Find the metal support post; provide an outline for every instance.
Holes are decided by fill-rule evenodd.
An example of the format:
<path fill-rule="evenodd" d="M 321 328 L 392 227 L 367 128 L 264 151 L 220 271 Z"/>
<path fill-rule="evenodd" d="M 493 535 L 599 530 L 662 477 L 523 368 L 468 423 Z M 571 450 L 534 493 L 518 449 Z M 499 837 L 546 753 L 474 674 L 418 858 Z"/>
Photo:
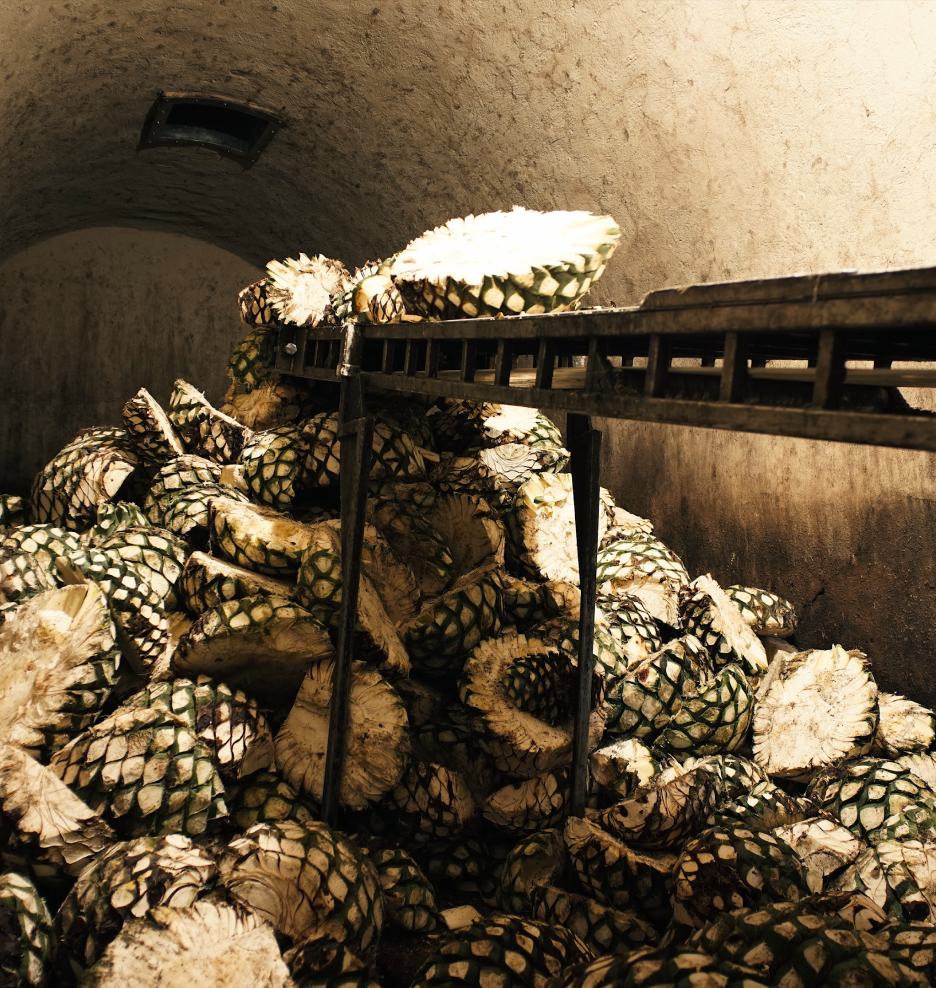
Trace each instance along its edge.
<path fill-rule="evenodd" d="M 338 373 L 341 387 L 339 413 L 342 574 L 342 590 L 333 688 L 329 719 L 322 806 L 323 819 L 330 826 L 336 826 L 346 744 L 353 640 L 356 620 L 362 546 L 373 436 L 373 420 L 365 416 L 360 371 L 360 360 L 363 340 L 361 326 L 350 323 L 346 325 Z"/>
<path fill-rule="evenodd" d="M 579 642 L 571 783 L 570 816 L 584 816 L 588 773 L 588 740 L 592 695 L 592 679 L 594 659 L 594 625 L 597 587 L 596 576 L 599 536 L 601 432 L 591 428 L 589 416 L 568 415 L 569 446 L 572 451 L 571 462 L 581 597 L 579 621 Z"/>

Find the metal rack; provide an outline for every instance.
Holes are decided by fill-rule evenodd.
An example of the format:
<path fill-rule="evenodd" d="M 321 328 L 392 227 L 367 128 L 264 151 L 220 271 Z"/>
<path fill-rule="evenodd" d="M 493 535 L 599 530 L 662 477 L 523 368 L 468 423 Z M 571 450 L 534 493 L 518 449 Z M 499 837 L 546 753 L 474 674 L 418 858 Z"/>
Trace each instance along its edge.
<path fill-rule="evenodd" d="M 581 583 L 580 644 L 570 813 L 581 816 L 585 805 L 588 704 L 592 665 L 601 437 L 590 422 L 596 416 L 936 451 L 936 415 L 911 411 L 896 397 L 895 387 L 936 388 L 936 359 L 936 268 L 865 274 L 851 272 L 688 287 L 650 293 L 640 306 L 488 319 L 279 329 L 275 366 L 283 375 L 341 384 L 340 412 L 343 567 L 344 583 L 323 806 L 327 821 L 335 822 L 347 712 L 347 696 L 365 504 L 373 423 L 364 415 L 364 391 L 400 392 L 523 405 L 567 412 Z"/>

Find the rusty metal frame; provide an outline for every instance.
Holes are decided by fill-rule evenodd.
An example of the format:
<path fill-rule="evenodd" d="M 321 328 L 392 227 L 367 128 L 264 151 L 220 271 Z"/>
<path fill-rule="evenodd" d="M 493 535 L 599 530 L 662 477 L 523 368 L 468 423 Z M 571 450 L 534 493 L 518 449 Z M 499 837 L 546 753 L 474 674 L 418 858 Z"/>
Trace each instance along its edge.
<path fill-rule="evenodd" d="M 365 326 L 351 324 L 314 329 L 280 327 L 275 366 L 284 376 L 341 383 L 343 595 L 325 786 L 326 818 L 332 823 L 337 813 L 353 627 L 370 443 L 362 396 L 367 389 L 526 405 L 568 412 L 581 584 L 579 663 L 570 813 L 584 813 L 587 772 L 587 735 L 592 670 L 601 436 L 590 426 L 594 416 L 936 451 L 936 415 L 899 413 L 862 407 L 895 386 L 936 387 L 936 371 L 916 369 L 920 363 L 936 362 L 936 268 L 873 274 L 843 273 L 667 290 L 650 294 L 639 307 L 581 311 L 550 315 Z M 759 387 L 801 392 L 798 404 L 786 408 L 763 402 Z M 703 399 L 680 396 L 678 384 L 692 378 L 712 385 Z M 768 362 L 797 360 L 806 366 L 791 371 Z M 698 368 L 674 363 L 678 358 L 699 357 Z"/>

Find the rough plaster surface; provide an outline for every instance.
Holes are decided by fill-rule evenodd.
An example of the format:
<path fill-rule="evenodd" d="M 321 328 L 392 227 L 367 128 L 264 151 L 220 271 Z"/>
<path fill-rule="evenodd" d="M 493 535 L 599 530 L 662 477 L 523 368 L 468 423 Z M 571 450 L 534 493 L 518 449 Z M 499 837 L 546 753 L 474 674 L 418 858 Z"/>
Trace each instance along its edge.
<path fill-rule="evenodd" d="M 34 475 L 81 427 L 120 424 L 122 404 L 144 386 L 166 407 L 175 378 L 182 377 L 202 390 L 211 401 L 219 401 L 229 383 L 224 372 L 231 346 L 247 332 L 237 313 L 236 292 L 262 273 L 228 251 L 176 234 L 101 228 L 61 235 L 31 247 L 0 265 L 0 281 L 5 287 L 0 303 L 0 364 L 4 369 L 4 386 L 0 392 L 0 492 L 27 491 Z"/>
<path fill-rule="evenodd" d="M 22 0 L 0 6 L 0 253 L 8 257 L 4 297 L 4 470 L 28 474 L 80 424 L 111 419 L 127 389 L 150 383 L 161 398 L 179 366 L 214 375 L 188 348 L 209 328 L 219 342 L 237 337 L 220 292 L 209 300 L 205 285 L 242 286 L 270 257 L 316 249 L 354 264 L 396 250 L 425 229 L 455 216 L 497 208 L 582 208 L 614 214 L 627 234 L 593 300 L 633 304 L 647 291 L 668 285 L 819 270 L 936 264 L 936 150 L 932 80 L 936 71 L 936 3 L 907 0 L 464 0 L 449 3 L 343 0 L 120 0 Z M 710 568 L 720 580 L 747 579 L 785 590 L 805 611 L 802 640 L 811 644 L 844 643 L 869 649 L 883 681 L 936 700 L 929 630 L 936 621 L 933 596 L 932 473 L 930 456 L 626 424 L 605 429 L 611 450 L 606 481 L 627 506 L 650 515 L 695 573 Z M 288 125 L 248 172 L 204 149 L 135 150 L 145 112 L 161 90 L 208 92 L 280 112 Z M 55 234 L 105 225 L 195 237 L 215 248 L 171 240 L 196 263 L 186 265 L 153 234 L 126 233 L 142 252 L 93 247 L 98 233 L 44 241 Z M 145 345 L 125 345 L 129 326 Z"/>
<path fill-rule="evenodd" d="M 0 7 L 0 90 L 5 115 L 0 133 L 0 249 L 11 253 L 46 235 L 84 226 L 114 224 L 176 231 L 217 243 L 259 265 L 281 253 L 312 247 L 354 263 L 398 249 L 428 226 L 468 212 L 507 207 L 582 208 L 612 212 L 630 236 L 599 290 L 600 299 L 630 302 L 661 285 L 817 269 L 935 263 L 931 79 L 936 68 L 936 5 L 915 0 L 575 0 L 455 0 L 446 4 L 373 0 L 176 0 L 164 4 L 135 0 L 20 0 Z M 145 113 L 160 90 L 201 91 L 255 103 L 282 114 L 288 125 L 250 171 L 201 149 L 135 150 Z"/>

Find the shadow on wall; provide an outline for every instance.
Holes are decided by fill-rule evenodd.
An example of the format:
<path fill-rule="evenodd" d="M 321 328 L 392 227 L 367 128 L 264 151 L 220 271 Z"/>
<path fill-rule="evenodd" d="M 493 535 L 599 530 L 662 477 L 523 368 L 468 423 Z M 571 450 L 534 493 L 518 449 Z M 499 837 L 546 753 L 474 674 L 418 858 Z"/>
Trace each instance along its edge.
<path fill-rule="evenodd" d="M 722 585 L 741 583 L 773 590 L 792 601 L 801 619 L 794 642 L 802 648 L 828 648 L 835 643 L 867 653 L 880 687 L 936 707 L 936 561 L 936 458 L 928 453 L 627 422 L 604 422 L 604 481 L 620 505 L 652 520 L 658 536 L 681 556 L 692 577 L 708 572 Z"/>
<path fill-rule="evenodd" d="M 237 313 L 237 291 L 263 275 L 261 271 L 224 249 L 184 236 L 119 228 L 92 228 L 54 237 L 24 251 L 0 265 L 5 294 L 0 331 L 0 360 L 7 382 L 0 396 L 0 493 L 28 493 L 33 477 L 81 427 L 121 424 L 121 407 L 141 387 L 146 387 L 161 404 L 167 404 L 174 380 L 180 376 L 205 392 L 210 401 L 219 402 L 229 383 L 224 372 L 231 348 L 247 332 Z"/>

